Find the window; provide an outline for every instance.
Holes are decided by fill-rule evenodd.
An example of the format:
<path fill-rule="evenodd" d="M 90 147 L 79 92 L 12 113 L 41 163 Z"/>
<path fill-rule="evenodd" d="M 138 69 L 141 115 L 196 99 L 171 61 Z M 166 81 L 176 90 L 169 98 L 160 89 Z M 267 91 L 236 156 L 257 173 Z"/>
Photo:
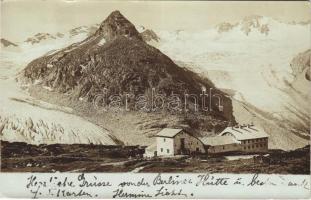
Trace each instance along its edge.
<path fill-rule="evenodd" d="M 169 153 L 169 149 L 167 149 L 167 153 Z"/>
<path fill-rule="evenodd" d="M 166 140 L 164 137 L 163 139 L 164 143 Z"/>
<path fill-rule="evenodd" d="M 225 146 L 223 146 L 223 151 L 225 148 Z"/>
<path fill-rule="evenodd" d="M 161 148 L 161 152 L 163 152 L 163 148 Z"/>

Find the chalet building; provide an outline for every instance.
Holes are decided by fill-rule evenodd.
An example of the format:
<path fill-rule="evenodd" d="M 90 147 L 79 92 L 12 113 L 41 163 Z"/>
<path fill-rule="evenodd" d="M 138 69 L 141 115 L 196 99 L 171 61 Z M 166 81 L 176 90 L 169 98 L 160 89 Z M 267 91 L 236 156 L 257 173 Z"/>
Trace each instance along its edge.
<path fill-rule="evenodd" d="M 205 153 L 205 150 L 204 145 L 200 139 L 191 135 L 182 129 L 179 129 L 165 128 L 156 135 L 157 152 L 155 153 L 159 156 L 165 156 L 184 155 L 188 155 L 198 153 Z"/>
<path fill-rule="evenodd" d="M 156 143 L 146 148 L 144 157 L 164 156 L 187 155 L 209 153 L 241 152 L 266 152 L 268 149 L 268 135 L 264 131 L 259 129 L 252 125 L 248 125 L 246 126 L 242 126 L 228 127 L 216 136 L 210 137 L 202 137 L 198 138 L 190 134 L 182 129 L 178 129 L 166 128 L 160 131 L 156 136 Z"/>
<path fill-rule="evenodd" d="M 228 127 L 226 129 L 221 132 L 218 136 L 221 137 L 225 136 L 229 136 L 240 142 L 240 147 L 241 151 L 248 152 L 264 152 L 268 150 L 268 136 L 264 131 L 257 128 L 253 125 L 246 125 L 242 126 Z"/>
<path fill-rule="evenodd" d="M 230 136 L 216 136 L 212 137 L 204 137 L 200 138 L 200 139 L 205 146 L 207 150 L 208 153 L 223 153 L 228 152 L 241 151 L 241 142 L 235 139 L 234 137 Z"/>

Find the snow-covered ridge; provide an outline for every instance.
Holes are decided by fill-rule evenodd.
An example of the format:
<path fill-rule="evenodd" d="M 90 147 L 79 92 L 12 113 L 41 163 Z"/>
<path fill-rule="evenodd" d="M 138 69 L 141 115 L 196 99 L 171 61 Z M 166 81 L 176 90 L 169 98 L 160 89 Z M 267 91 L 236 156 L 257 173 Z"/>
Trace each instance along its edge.
<path fill-rule="evenodd" d="M 69 30 L 69 32 L 68 32 L 70 37 L 74 37 L 81 34 L 85 34 L 89 36 L 90 35 L 94 33 L 98 29 L 99 25 L 100 24 L 93 24 L 95 25 L 85 26 L 80 26 Z"/>
<path fill-rule="evenodd" d="M 253 31 L 248 34 L 248 36 L 237 27 L 225 33 L 218 33 L 217 28 L 201 31 L 194 32 L 186 31 L 161 31 L 157 32 L 161 40 L 157 47 L 167 55 L 175 60 L 180 61 L 186 64 L 191 68 L 198 72 L 204 72 L 214 70 L 227 71 L 232 77 L 232 82 L 225 87 L 242 92 L 247 100 L 257 106 L 264 107 L 267 109 L 279 109 L 280 101 L 274 101 L 267 104 L 260 99 L 268 97 L 280 99 L 277 93 L 271 92 L 274 90 L 268 82 L 277 82 L 280 88 L 286 87 L 284 80 L 291 82 L 292 77 L 292 70 L 290 66 L 291 61 L 297 54 L 310 48 L 310 24 L 304 25 L 296 24 L 294 25 L 280 22 L 271 18 L 263 17 L 249 19 L 262 21 L 270 26 L 268 35 Z M 217 81 L 215 77 L 215 83 L 224 86 L 222 80 Z M 259 84 L 258 90 L 254 90 L 253 86 Z M 272 72 L 278 76 L 277 80 L 272 76 Z M 237 24 L 242 24 L 244 20 Z M 214 77 L 211 76 L 212 82 Z M 271 80 L 267 82 L 267 78 Z"/>
<path fill-rule="evenodd" d="M 274 147 L 280 147 L 277 143 L 279 137 L 283 134 L 287 141 L 282 144 L 282 148 L 286 149 L 291 148 L 297 148 L 296 144 L 298 144 L 296 136 L 291 136 L 291 134 L 309 135 L 309 129 L 305 122 L 310 122 L 309 112 L 311 108 L 308 108 L 310 96 L 308 95 L 310 82 L 305 78 L 297 78 L 295 71 L 303 71 L 301 64 L 308 62 L 304 57 L 294 59 L 302 62 L 292 62 L 293 59 L 300 53 L 310 49 L 310 23 L 285 23 L 268 17 L 252 16 L 244 19 L 237 23 L 225 23 L 207 30 L 193 32 L 184 30 L 178 31 L 156 31 L 161 40 L 157 45 L 159 49 L 171 58 L 182 63 L 187 67 L 209 78 L 217 87 L 236 91 L 234 99 L 252 105 L 266 114 L 265 116 L 256 116 L 263 119 L 259 122 L 266 128 L 269 127 L 268 131 L 274 138 L 270 141 L 275 141 Z M 237 121 L 241 123 L 248 123 L 247 120 L 254 120 L 254 116 L 245 120 L 243 116 L 236 116 Z M 272 127 L 280 121 L 281 128 Z M 302 76 L 309 77 L 310 72 L 306 71 Z M 297 67 L 291 68 L 291 63 Z"/>
<path fill-rule="evenodd" d="M 71 109 L 50 104 L 36 100 L 30 97 L 28 93 L 20 88 L 14 80 L 17 74 L 31 61 L 51 51 L 63 48 L 68 45 L 85 39 L 87 35 L 82 33 L 74 36 L 58 34 L 47 34 L 39 33 L 35 38 L 39 42 L 29 43 L 23 42 L 18 44 L 19 51 L 12 51 L 7 48 L 1 49 L 0 58 L 0 93 L 0 139 L 5 141 L 16 142 L 24 142 L 32 144 L 45 144 L 64 143 L 69 144 L 76 143 L 112 145 L 116 145 L 116 139 L 110 135 L 110 132 L 80 117 L 73 114 Z"/>
<path fill-rule="evenodd" d="M 297 137 L 293 139 L 289 134 L 307 134 L 308 130 L 304 129 L 309 119 L 304 117 L 309 113 L 309 81 L 304 78 L 309 72 L 300 63 L 305 63 L 305 59 L 299 57 L 293 60 L 298 54 L 310 48 L 310 22 L 284 23 L 271 18 L 258 16 L 248 18 L 234 24 L 228 22 L 223 24 L 219 32 L 220 25 L 210 29 L 194 32 L 182 30 L 176 31 L 154 31 L 159 39 L 158 43 L 151 43 L 175 61 L 179 61 L 189 68 L 206 76 L 215 83 L 216 87 L 236 91 L 235 99 L 252 105 L 272 116 L 265 123 L 269 122 L 270 129 L 268 133 L 278 135 L 271 140 L 276 142 L 280 139 L 284 140 L 281 147 L 285 148 L 297 147 L 295 143 L 301 145 L 306 143 L 297 141 L 302 138 Z M 82 26 L 71 30 L 62 37 L 52 34 L 55 39 L 51 37 L 34 44 L 26 43 L 17 43 L 22 50 L 18 52 L 10 52 L 5 50 L 1 52 L 0 85 L 9 85 L 1 81 L 12 77 L 32 60 L 49 52 L 54 52 L 76 42 L 84 40 L 89 34 L 87 26 Z M 21 117 L 14 111 L 12 115 L 7 114 L 3 115 L 0 124 L 6 122 L 5 137 L 10 134 L 11 127 L 20 126 L 22 130 L 16 140 L 26 140 L 22 134 L 26 132 L 31 137 L 36 134 L 28 130 L 27 126 L 23 125 L 31 118 L 33 124 L 42 124 L 40 120 L 47 124 L 49 130 L 54 128 L 48 118 L 32 118 L 33 113 L 29 111 L 30 116 Z M 64 125 L 59 121 L 60 126 L 69 134 L 64 141 L 71 141 L 73 136 L 71 132 L 72 128 Z M 94 130 L 98 129 L 92 125 L 84 125 L 83 121 L 76 119 L 78 124 L 82 124 L 81 130 Z M 39 136 L 45 134 L 41 133 L 35 137 L 39 140 L 48 141 L 55 136 Z M 90 140 L 74 131 L 83 142 Z M 280 120 L 285 127 L 274 127 Z M 91 141 L 97 140 L 98 134 L 92 134 Z M 7 125 L 11 121 L 18 124 L 13 126 Z M 140 32 L 146 31 L 145 27 L 141 27 Z M 35 112 L 48 112 L 40 109 Z M 0 87 L 1 92 L 8 90 Z M 241 115 L 237 120 L 242 123 Z M 55 131 L 58 137 L 62 133 Z M 104 44 L 104 39 L 97 44 Z M 279 138 L 283 134 L 287 137 Z M 9 105 L 1 102 L 0 105 Z M 291 62 L 295 68 L 290 67 Z M 22 102 L 11 101 L 18 104 Z M 257 118 L 265 118 L 258 115 Z M 280 147 L 275 143 L 275 147 Z"/>
<path fill-rule="evenodd" d="M 273 18 L 256 15 L 252 15 L 244 18 L 238 22 L 236 23 L 225 22 L 218 24 L 215 28 L 217 29 L 218 33 L 224 33 L 229 32 L 235 30 L 235 31 L 239 30 L 247 36 L 253 32 L 258 33 L 265 35 L 269 35 L 271 29 L 277 29 L 281 27 L 279 26 L 286 26 L 291 25 L 297 27 L 305 26 L 310 24 L 310 21 L 295 22 L 295 21 L 288 23 L 282 22 Z"/>
<path fill-rule="evenodd" d="M 60 33 L 55 33 L 57 34 L 53 35 L 49 33 L 38 33 L 33 36 L 26 39 L 25 42 L 26 43 L 34 44 L 39 43 L 42 41 L 47 40 L 51 40 L 64 37 L 64 35 Z"/>
<path fill-rule="evenodd" d="M 9 79 L 7 80 L 0 80 L 0 89 L 1 93 L 0 100 L 0 139 L 5 141 L 18 142 L 25 142 L 31 144 L 49 144 L 62 143 L 71 144 L 75 143 L 88 144 L 92 143 L 94 144 L 115 145 L 115 141 L 108 131 L 98 126 L 91 123 L 86 120 L 71 113 L 72 109 L 46 103 L 29 97 L 26 93 L 19 89 L 15 83 Z"/>

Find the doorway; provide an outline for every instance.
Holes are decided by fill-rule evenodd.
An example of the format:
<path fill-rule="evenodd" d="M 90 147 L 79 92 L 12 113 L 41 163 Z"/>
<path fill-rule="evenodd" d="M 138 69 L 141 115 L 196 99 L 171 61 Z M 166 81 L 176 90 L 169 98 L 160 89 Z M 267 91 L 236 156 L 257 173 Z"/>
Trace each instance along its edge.
<path fill-rule="evenodd" d="M 185 149 L 185 138 L 180 138 L 180 149 L 183 150 Z"/>

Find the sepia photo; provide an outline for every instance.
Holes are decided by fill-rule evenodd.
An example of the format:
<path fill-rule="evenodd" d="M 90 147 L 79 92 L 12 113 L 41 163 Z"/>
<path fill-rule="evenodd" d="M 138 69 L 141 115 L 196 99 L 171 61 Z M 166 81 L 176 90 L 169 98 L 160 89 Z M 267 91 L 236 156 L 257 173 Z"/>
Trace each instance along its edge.
<path fill-rule="evenodd" d="M 277 1 L 273 2 L 255 1 L 91 1 L 79 0 L 75 1 L 2 0 L 1 7 L 0 110 L 1 173 L 79 173 L 79 182 L 85 179 L 84 173 L 160 173 L 194 173 L 253 174 L 310 175 L 310 19 L 310 7 L 307 1 Z M 160 195 L 124 196 L 120 190 L 115 190 L 115 197 L 138 197 L 142 198 L 165 197 Z M 182 198 L 190 198 L 177 190 L 171 196 Z M 63 197 L 80 197 L 67 195 L 62 193 Z M 164 177 L 156 177 L 156 183 Z M 34 176 L 27 181 L 35 181 Z"/>

